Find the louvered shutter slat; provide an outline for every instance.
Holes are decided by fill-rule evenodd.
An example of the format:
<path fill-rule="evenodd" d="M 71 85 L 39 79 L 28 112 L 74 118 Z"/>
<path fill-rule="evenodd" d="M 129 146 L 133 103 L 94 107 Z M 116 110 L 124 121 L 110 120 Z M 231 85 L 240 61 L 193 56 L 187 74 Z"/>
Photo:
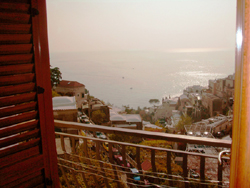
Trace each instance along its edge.
<path fill-rule="evenodd" d="M 37 112 L 35 111 L 31 111 L 33 112 L 29 112 L 13 116 L 0 119 L 0 128 L 16 124 L 23 122 L 32 120 L 37 118 Z"/>
<path fill-rule="evenodd" d="M 32 44 L 18 44 L 16 45 L 1 45 L 0 48 L 0 53 L 1 55 L 16 54 L 31 53 L 32 51 Z"/>
<path fill-rule="evenodd" d="M 38 128 L 38 121 L 36 120 L 34 121 L 33 121 L 21 124 L 22 125 L 15 125 L 7 127 L 3 129 L 2 130 L 0 133 L 0 138 L 6 137 L 11 135 L 15 135 L 14 134 L 26 131 L 33 129 Z"/>
<path fill-rule="evenodd" d="M 31 82 L 34 82 L 35 76 L 35 74 L 20 74 L 22 75 L 9 76 L 5 76 L 1 77 L 0 84 L 0 86 L 14 85 L 27 83 Z"/>
<path fill-rule="evenodd" d="M 34 131 L 29 131 L 22 134 L 17 134 L 11 137 L 10 137 L 3 139 L 0 140 L 0 147 L 4 147 L 18 143 L 32 138 L 37 138 L 39 135 L 38 136 L 39 130 L 32 130 Z"/>
<path fill-rule="evenodd" d="M 1 0 L 2 3 L 18 3 L 16 4 L 21 3 L 23 3 L 29 5 L 30 5 L 31 1 L 32 0 Z"/>
<path fill-rule="evenodd" d="M 28 160 L 23 161 L 14 165 L 12 169 L 10 169 L 7 167 L 4 168 L 2 172 L 0 170 L 0 182 L 4 182 L 2 181 L 1 181 L 4 176 L 6 179 L 5 181 L 9 181 L 11 179 L 12 181 L 17 179 L 19 175 L 20 171 L 23 171 L 23 173 L 28 173 L 29 166 L 32 165 L 33 167 L 33 172 L 35 172 L 40 169 L 42 169 L 43 165 L 43 158 L 41 155 L 32 158 Z M 4 172 L 5 174 L 2 173 Z M 1 187 L 1 183 L 0 185 Z"/>
<path fill-rule="evenodd" d="M 26 73 L 30 73 L 34 72 L 34 64 L 21 64 L 23 65 L 18 65 L 4 66 L 0 66 L 0 76 L 10 75 L 21 74 Z"/>
<path fill-rule="evenodd" d="M 11 34 L 13 35 L 9 34 L 0 34 L 0 44 L 27 44 L 31 42 L 31 36 L 32 38 L 31 34 Z"/>
<path fill-rule="evenodd" d="M 30 6 L 29 4 L 19 3 L 1 3 L 0 6 L 0 11 L 11 12 L 16 11 L 14 12 L 27 13 L 31 12 L 28 10 L 30 10 Z"/>
<path fill-rule="evenodd" d="M 33 54 L 20 54 L 16 55 L 10 55 L 0 56 L 0 65 L 5 65 L 20 64 L 24 64 L 31 63 L 32 61 Z"/>
<path fill-rule="evenodd" d="M 5 24 L 1 23 L 0 26 L 0 34 L 29 34 L 31 31 L 31 24 Z"/>
<path fill-rule="evenodd" d="M 42 173 L 38 171 L 39 172 L 32 173 L 32 174 L 27 176 L 20 179 L 18 179 L 15 181 L 9 181 L 12 183 L 8 184 L 8 187 L 30 187 L 27 185 L 21 185 L 24 181 L 25 183 L 30 181 L 32 179 L 36 177 L 41 177 L 42 175 Z M 29 186 L 33 188 L 35 186 Z"/>
<path fill-rule="evenodd" d="M 27 84 L 23 84 L 12 86 L 0 87 L 0 97 L 7 96 L 11 95 L 24 93 L 31 92 L 35 91 L 36 87 L 35 89 L 35 83 L 29 83 Z"/>
<path fill-rule="evenodd" d="M 21 159 L 22 160 L 30 158 L 30 157 L 38 155 L 40 153 L 39 148 L 38 146 L 34 147 L 33 147 L 27 150 L 28 151 L 23 151 L 13 155 L 9 156 L 8 156 L 1 158 L 0 165 L 3 169 L 3 167 L 8 166 L 13 163 L 17 163 L 16 162 Z"/>
<path fill-rule="evenodd" d="M 21 143 L 7 148 L 3 150 L 0 150 L 0 158 L 6 156 L 16 153 L 20 151 L 24 151 L 23 150 L 31 148 L 40 144 L 40 138 L 36 138 L 38 139 L 31 140 L 27 142 Z"/>
<path fill-rule="evenodd" d="M 16 96 L 10 96 L 2 98 L 0 96 L 0 107 L 8 106 L 13 105 L 14 105 L 27 102 L 34 101 L 36 100 L 36 94 L 35 92 L 31 92 L 33 93 L 20 94 Z"/>
<path fill-rule="evenodd" d="M 0 109 L 0 118 L 3 117 L 5 117 L 13 115 L 19 113 L 23 113 L 29 111 L 36 110 L 37 106 L 37 102 L 30 102 L 32 103 L 27 103 L 19 105 L 7 107 L 2 109 Z"/>
<path fill-rule="evenodd" d="M 26 24 L 30 23 L 30 14 L 14 13 L 4 13 L 0 12 L 0 22 L 3 23 L 11 23 Z"/>

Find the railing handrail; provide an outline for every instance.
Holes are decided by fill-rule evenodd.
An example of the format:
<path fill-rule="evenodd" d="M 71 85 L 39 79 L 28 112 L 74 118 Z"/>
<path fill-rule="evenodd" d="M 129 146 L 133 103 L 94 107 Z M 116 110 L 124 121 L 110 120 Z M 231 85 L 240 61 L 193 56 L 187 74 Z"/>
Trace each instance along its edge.
<path fill-rule="evenodd" d="M 201 153 L 191 152 L 179 150 L 165 148 L 157 147 L 142 145 L 134 144 L 125 142 L 121 142 L 110 140 L 105 140 L 97 138 L 84 136 L 71 134 L 68 133 L 56 132 L 55 131 L 56 135 L 57 135 L 65 137 L 68 137 L 80 139 L 84 139 L 96 141 L 102 142 L 106 142 L 114 144 L 129 146 L 137 148 L 135 147 L 138 147 L 144 149 L 154 150 L 159 151 L 172 152 L 174 153 L 185 154 L 193 156 L 202 156 L 208 158 L 213 158 L 218 159 L 218 155 L 209 155 Z M 230 159 L 227 157 L 221 157 L 224 159 Z"/>
<path fill-rule="evenodd" d="M 114 127 L 110 127 L 98 125 L 86 124 L 74 122 L 62 121 L 58 120 L 54 120 L 54 123 L 55 127 L 62 128 L 73 128 L 78 130 L 82 130 L 97 131 L 112 134 L 120 134 L 137 137 L 154 139 L 159 140 L 163 140 L 175 142 L 180 142 L 192 144 L 203 145 L 207 145 L 216 147 L 220 147 L 231 148 L 231 141 L 227 140 L 208 138 L 200 137 L 188 136 L 184 135 L 174 134 L 155 132 L 146 131 L 121 128 Z"/>

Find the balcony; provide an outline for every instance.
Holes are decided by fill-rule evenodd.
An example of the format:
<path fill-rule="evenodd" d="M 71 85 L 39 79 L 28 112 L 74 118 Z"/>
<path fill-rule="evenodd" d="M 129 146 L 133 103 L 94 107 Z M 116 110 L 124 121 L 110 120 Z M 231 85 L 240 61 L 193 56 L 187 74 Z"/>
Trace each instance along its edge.
<path fill-rule="evenodd" d="M 56 132 L 58 162 L 60 179 L 61 185 L 65 187 L 161 187 L 197 187 L 201 186 L 210 187 L 229 187 L 229 181 L 230 157 L 222 157 L 222 163 L 218 163 L 218 152 L 231 147 L 231 141 L 199 137 L 163 133 L 110 127 L 55 120 L 55 128 L 85 131 L 85 136 L 75 134 L 60 132 Z M 156 142 L 165 141 L 166 144 L 161 147 L 156 147 L 132 143 L 115 141 L 107 139 L 101 139 L 96 137 L 96 132 L 101 132 L 106 134 L 107 138 L 112 134 L 136 137 L 140 140 L 149 140 Z M 185 147 L 187 144 L 193 148 L 197 148 L 196 152 L 173 149 L 174 143 L 182 143 Z M 119 152 L 121 161 L 116 160 Z"/>

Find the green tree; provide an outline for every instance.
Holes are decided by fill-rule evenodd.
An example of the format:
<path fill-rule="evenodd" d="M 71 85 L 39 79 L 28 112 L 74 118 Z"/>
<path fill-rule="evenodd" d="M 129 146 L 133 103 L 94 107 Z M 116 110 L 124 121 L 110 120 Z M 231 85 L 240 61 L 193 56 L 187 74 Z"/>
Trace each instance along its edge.
<path fill-rule="evenodd" d="M 124 109 L 125 107 L 125 112 L 128 114 L 133 114 L 133 113 L 135 110 L 134 109 L 129 107 L 129 105 L 125 106 L 127 105 L 123 105 Z"/>
<path fill-rule="evenodd" d="M 105 120 L 106 114 L 100 110 L 97 110 L 93 112 L 91 117 L 92 117 L 93 122 L 96 124 L 101 125 Z"/>
<path fill-rule="evenodd" d="M 180 131 L 184 131 L 184 125 L 191 125 L 193 121 L 191 117 L 189 116 L 181 116 L 181 118 L 176 126 L 176 128 Z"/>
<path fill-rule="evenodd" d="M 161 102 L 157 99 L 150 99 L 149 102 L 150 104 L 154 103 L 158 103 Z"/>
<path fill-rule="evenodd" d="M 51 85 L 52 89 L 53 87 L 58 85 L 60 82 L 62 78 L 62 74 L 59 69 L 60 68 L 56 67 L 54 68 L 50 68 L 51 80 Z"/>

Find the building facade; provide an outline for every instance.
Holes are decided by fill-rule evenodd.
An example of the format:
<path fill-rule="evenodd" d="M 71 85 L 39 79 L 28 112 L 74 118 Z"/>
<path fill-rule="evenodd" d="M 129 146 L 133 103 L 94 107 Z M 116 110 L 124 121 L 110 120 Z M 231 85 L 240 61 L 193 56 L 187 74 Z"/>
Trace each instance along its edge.
<path fill-rule="evenodd" d="M 57 86 L 55 89 L 56 92 L 63 96 L 75 96 L 77 107 L 77 108 L 81 108 L 82 104 L 86 102 L 87 100 L 87 96 L 85 92 L 85 85 L 80 83 L 76 81 L 74 81 L 62 80 Z"/>

